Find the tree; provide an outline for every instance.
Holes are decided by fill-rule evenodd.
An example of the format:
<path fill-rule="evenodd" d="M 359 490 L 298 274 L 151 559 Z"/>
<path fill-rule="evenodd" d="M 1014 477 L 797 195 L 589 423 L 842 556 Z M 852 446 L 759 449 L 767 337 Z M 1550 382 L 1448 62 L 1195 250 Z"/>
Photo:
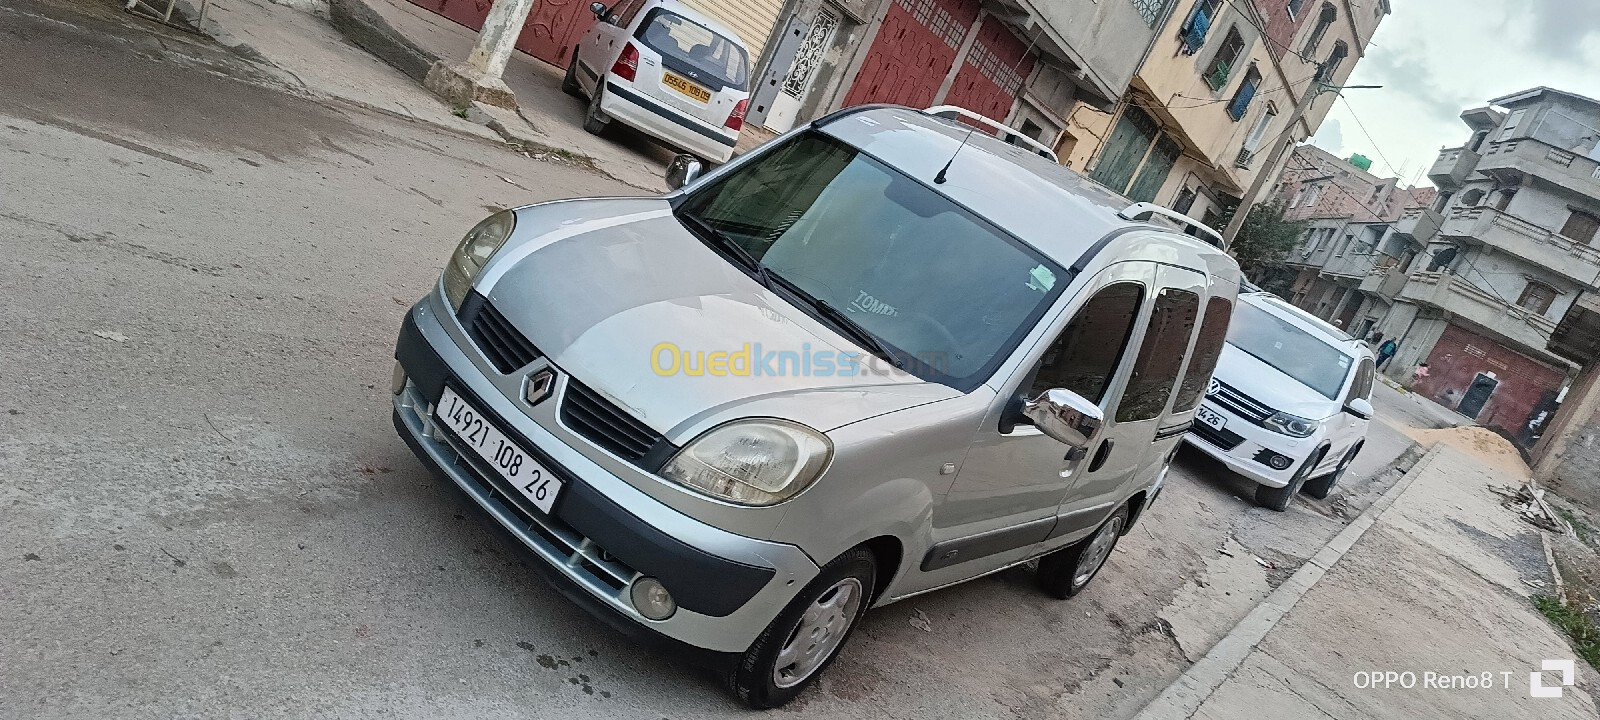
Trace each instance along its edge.
<path fill-rule="evenodd" d="M 1258 278 L 1281 266 L 1286 255 L 1299 241 L 1309 221 L 1285 219 L 1286 203 L 1280 198 L 1253 205 L 1229 251 L 1248 277 Z M 1232 219 L 1237 205 L 1226 208 L 1219 223 L 1224 226 Z"/>

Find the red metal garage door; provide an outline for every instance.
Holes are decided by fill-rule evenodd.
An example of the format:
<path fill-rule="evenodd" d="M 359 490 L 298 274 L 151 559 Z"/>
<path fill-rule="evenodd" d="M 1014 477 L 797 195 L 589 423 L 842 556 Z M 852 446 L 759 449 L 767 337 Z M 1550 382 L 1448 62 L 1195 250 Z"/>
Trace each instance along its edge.
<path fill-rule="evenodd" d="M 895 0 L 887 12 L 883 23 L 844 102 L 845 106 L 876 102 L 896 103 L 920 108 L 929 106 L 952 65 L 966 31 L 977 18 L 979 7 L 977 0 Z"/>
<path fill-rule="evenodd" d="M 1021 90 L 1023 83 L 1033 68 L 1035 57 L 1029 53 L 1027 45 L 1016 37 L 1008 27 L 990 16 L 984 22 L 962 68 L 958 73 L 944 103 L 961 106 L 997 121 L 1004 122 Z"/>
<path fill-rule="evenodd" d="M 516 48 L 537 58 L 564 68 L 570 58 L 572 48 L 595 19 L 589 10 L 587 0 L 536 0 L 516 43 Z M 410 0 L 415 4 L 474 30 L 481 29 L 493 0 Z"/>

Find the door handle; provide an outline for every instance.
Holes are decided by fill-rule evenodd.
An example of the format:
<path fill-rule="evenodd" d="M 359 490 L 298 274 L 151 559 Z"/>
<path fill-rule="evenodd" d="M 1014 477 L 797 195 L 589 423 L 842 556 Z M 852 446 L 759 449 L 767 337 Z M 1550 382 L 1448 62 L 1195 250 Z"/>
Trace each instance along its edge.
<path fill-rule="evenodd" d="M 1096 451 L 1088 467 L 1087 471 L 1092 472 L 1096 471 L 1103 466 L 1110 454 L 1114 446 L 1114 439 L 1105 439 Z"/>

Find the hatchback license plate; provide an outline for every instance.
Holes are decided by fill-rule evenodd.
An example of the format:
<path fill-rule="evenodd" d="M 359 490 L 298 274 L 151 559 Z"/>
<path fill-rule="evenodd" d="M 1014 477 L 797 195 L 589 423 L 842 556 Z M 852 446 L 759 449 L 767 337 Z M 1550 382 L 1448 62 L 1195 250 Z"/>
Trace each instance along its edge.
<path fill-rule="evenodd" d="M 662 83 L 682 94 L 702 103 L 708 103 L 711 97 L 710 91 L 679 75 L 669 72 L 664 72 Z"/>
<path fill-rule="evenodd" d="M 1226 424 L 1226 419 L 1219 414 L 1203 406 L 1197 410 L 1196 416 L 1197 420 L 1210 427 L 1217 430 L 1223 429 Z"/>
<path fill-rule="evenodd" d="M 450 388 L 446 386 L 434 413 L 466 446 L 470 448 L 541 511 L 549 514 L 564 484 L 555 475 L 534 461 L 530 454 L 513 442 L 485 419 L 485 415 L 470 405 Z"/>

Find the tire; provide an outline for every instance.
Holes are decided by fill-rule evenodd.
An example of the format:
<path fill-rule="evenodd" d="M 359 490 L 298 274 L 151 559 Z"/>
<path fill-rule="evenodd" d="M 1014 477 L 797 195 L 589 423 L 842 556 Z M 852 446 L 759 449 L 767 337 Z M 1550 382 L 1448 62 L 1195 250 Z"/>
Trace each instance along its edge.
<path fill-rule="evenodd" d="M 875 556 L 863 547 L 857 547 L 845 553 L 822 568 L 820 572 L 769 625 L 745 653 L 728 677 L 729 687 L 738 699 L 753 709 L 771 709 L 787 704 L 818 678 L 835 659 L 871 602 L 877 571 Z M 815 638 L 820 631 L 822 641 L 807 644 L 801 634 L 807 623 L 812 623 L 809 635 Z"/>
<path fill-rule="evenodd" d="M 1326 452 L 1326 448 L 1320 448 L 1312 454 L 1284 487 L 1274 488 L 1259 484 L 1255 491 L 1255 501 L 1260 506 L 1278 512 L 1286 511 L 1296 494 L 1305 483 L 1311 470 L 1319 464 Z"/>
<path fill-rule="evenodd" d="M 1362 443 L 1358 443 L 1347 452 L 1333 472 L 1326 475 L 1308 480 L 1302 488 L 1302 492 L 1316 499 L 1324 499 L 1328 496 L 1335 485 L 1344 475 L 1362 447 Z"/>
<path fill-rule="evenodd" d="M 1040 588 L 1053 597 L 1064 599 L 1077 595 L 1087 586 L 1104 566 L 1127 524 L 1129 516 L 1128 508 L 1125 504 L 1115 512 L 1090 536 L 1073 545 L 1051 553 L 1040 559 L 1036 580 Z"/>
<path fill-rule="evenodd" d="M 583 98 L 583 92 L 577 78 L 578 66 L 577 51 L 575 47 L 560 88 L 564 93 L 577 98 Z"/>
<path fill-rule="evenodd" d="M 612 120 L 604 114 L 601 108 L 601 99 L 604 93 L 603 87 L 597 86 L 591 97 L 584 121 L 584 130 L 597 136 L 602 134 Z"/>

